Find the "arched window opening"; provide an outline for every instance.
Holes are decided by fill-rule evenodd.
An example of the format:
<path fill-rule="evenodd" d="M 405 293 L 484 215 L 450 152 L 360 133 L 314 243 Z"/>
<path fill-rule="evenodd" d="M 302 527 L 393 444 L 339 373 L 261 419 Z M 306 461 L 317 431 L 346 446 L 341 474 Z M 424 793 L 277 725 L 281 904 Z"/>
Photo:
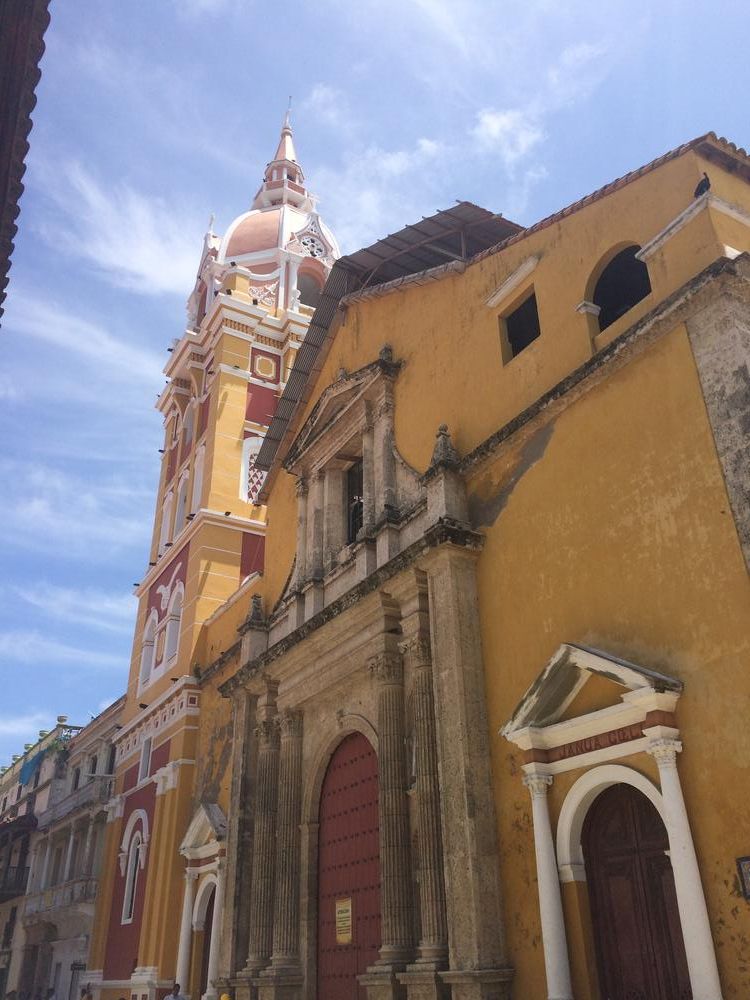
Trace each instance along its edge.
<path fill-rule="evenodd" d="M 173 500 L 173 495 L 170 491 L 163 504 L 159 538 L 158 553 L 160 556 L 164 551 L 167 544 L 170 540 L 170 531 Z"/>
<path fill-rule="evenodd" d="M 153 614 L 144 631 L 142 644 L 140 674 L 140 681 L 141 685 L 145 685 L 148 681 L 154 668 L 156 647 L 155 642 L 156 620 Z"/>
<path fill-rule="evenodd" d="M 250 437 L 245 440 L 243 447 L 243 457 L 240 497 L 247 502 L 256 504 L 265 479 L 265 472 L 257 468 L 255 463 L 261 444 L 261 437 Z"/>
<path fill-rule="evenodd" d="M 183 430 L 183 443 L 186 450 L 192 441 L 194 429 L 194 405 L 191 403 L 188 408 L 185 418 Z"/>
<path fill-rule="evenodd" d="M 315 308 L 318 303 L 322 289 L 319 281 L 312 275 L 308 273 L 303 273 L 298 275 L 297 284 L 301 303 L 310 307 Z"/>
<path fill-rule="evenodd" d="M 200 509 L 202 497 L 203 476 L 205 456 L 205 446 L 201 446 L 196 455 L 194 464 L 192 494 L 190 507 L 191 513 L 195 513 Z"/>
<path fill-rule="evenodd" d="M 127 856 L 125 890 L 121 923 L 129 923 L 133 920 L 140 865 L 140 856 L 142 841 L 141 833 L 136 833 L 132 838 Z"/>
<path fill-rule="evenodd" d="M 165 647 L 165 659 L 167 663 L 177 654 L 180 630 L 183 599 L 183 589 L 180 585 L 175 592 L 170 602 L 167 621 Z"/>
<path fill-rule="evenodd" d="M 174 535 L 177 536 L 184 526 L 187 512 L 189 478 L 186 471 L 180 482 L 178 489 L 178 496 L 175 516 Z"/>
<path fill-rule="evenodd" d="M 596 283 L 593 295 L 593 303 L 599 307 L 599 328 L 603 331 L 648 295 L 651 291 L 647 266 L 634 255 L 641 249 L 635 244 L 622 250 L 607 264 Z"/>

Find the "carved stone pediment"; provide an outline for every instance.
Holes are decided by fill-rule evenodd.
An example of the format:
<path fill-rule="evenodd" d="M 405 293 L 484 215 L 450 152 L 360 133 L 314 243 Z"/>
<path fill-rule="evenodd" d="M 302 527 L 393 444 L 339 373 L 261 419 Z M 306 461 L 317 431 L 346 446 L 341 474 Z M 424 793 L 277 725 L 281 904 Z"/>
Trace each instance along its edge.
<path fill-rule="evenodd" d="M 401 365 L 382 356 L 376 361 L 352 373 L 342 372 L 337 380 L 326 388 L 299 432 L 288 453 L 284 466 L 288 471 L 300 476 L 308 475 L 313 468 L 319 467 L 331 458 L 354 436 L 363 432 L 372 422 L 374 415 L 384 407 L 392 407 L 392 384 Z"/>

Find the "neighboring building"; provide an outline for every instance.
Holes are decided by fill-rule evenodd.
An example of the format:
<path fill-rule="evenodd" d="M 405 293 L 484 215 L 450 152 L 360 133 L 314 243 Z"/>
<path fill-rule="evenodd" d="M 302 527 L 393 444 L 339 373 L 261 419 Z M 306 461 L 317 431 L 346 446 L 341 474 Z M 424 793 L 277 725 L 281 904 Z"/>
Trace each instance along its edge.
<path fill-rule="evenodd" d="M 0 772 L 0 997 L 18 988 L 26 940 L 22 920 L 39 815 L 47 808 L 64 780 L 67 755 L 73 738 L 81 727 L 67 725 L 67 716 L 58 716 L 56 727 L 48 732 L 40 731 L 38 743 L 26 745 L 24 754 L 15 756 L 11 765 Z"/>
<path fill-rule="evenodd" d="M 44 50 L 43 37 L 50 20 L 48 0 L 4 0 L 0 5 L 0 93 L 2 97 L 2 114 L 0 118 L 0 317 L 2 313 L 11 255 L 17 230 L 16 220 L 19 212 L 19 202 L 23 189 L 22 179 L 25 171 L 25 159 L 29 148 L 28 137 L 32 125 L 31 114 L 36 102 L 35 89 L 41 74 L 39 66 Z"/>
<path fill-rule="evenodd" d="M 103 854 L 107 804 L 111 798 L 114 769 L 114 743 L 124 702 L 124 695 L 94 719 L 68 741 L 63 760 L 57 762 L 46 804 L 36 808 L 37 823 L 31 854 L 31 869 L 23 908 L 24 950 L 18 982 L 18 991 L 45 997 L 48 989 L 53 989 L 57 1000 L 78 1000 L 80 990 L 87 982 L 85 975 L 94 917 L 95 903 Z"/>
<path fill-rule="evenodd" d="M 207 809 L 192 808 L 201 695 L 194 664 L 216 653 L 203 648 L 205 625 L 227 601 L 245 594 L 262 569 L 266 527 L 265 512 L 257 500 L 264 476 L 254 462 L 332 265 L 339 253 L 336 241 L 316 211 L 297 159 L 288 118 L 251 208 L 236 219 L 222 237 L 206 234 L 195 286 L 188 303 L 188 329 L 174 344 L 165 372 L 169 381 L 157 404 L 165 423 L 164 453 L 149 567 L 137 590 L 139 606 L 123 726 L 117 738 L 116 795 L 111 807 L 103 888 L 90 960 L 93 981 L 114 995 L 155 996 L 171 988 L 177 967 L 178 940 L 194 939 L 189 964 L 178 973 L 196 997 L 217 974 L 219 934 L 211 934 L 222 916 L 220 893 L 225 817 L 216 805 L 218 790 L 209 796 Z M 180 845 L 196 879 L 194 907 L 181 930 L 184 865 Z"/>
<path fill-rule="evenodd" d="M 335 244 L 312 215 L 298 221 L 312 236 L 307 255 L 333 266 L 288 379 L 287 366 L 311 313 L 292 308 L 285 205 L 268 203 L 299 193 L 294 153 L 281 150 L 266 175 L 256 214 L 237 221 L 222 242 L 209 234 L 192 306 L 196 324 L 173 349 L 162 406 L 167 436 L 151 567 L 143 584 L 123 729 L 117 740 L 117 785 L 90 965 L 103 1000 L 162 998 L 176 977 L 191 1000 L 227 989 L 238 1000 L 428 1000 L 570 999 L 715 1000 L 749 995 L 750 847 L 743 788 L 750 639 L 750 161 L 744 151 L 709 133 L 527 229 L 463 202 L 333 263 Z M 202 447 L 199 497 L 188 488 Z M 278 407 L 261 390 L 286 382 Z M 705 170 L 711 190 L 693 196 Z M 278 280 L 266 309 L 262 290 Z"/>

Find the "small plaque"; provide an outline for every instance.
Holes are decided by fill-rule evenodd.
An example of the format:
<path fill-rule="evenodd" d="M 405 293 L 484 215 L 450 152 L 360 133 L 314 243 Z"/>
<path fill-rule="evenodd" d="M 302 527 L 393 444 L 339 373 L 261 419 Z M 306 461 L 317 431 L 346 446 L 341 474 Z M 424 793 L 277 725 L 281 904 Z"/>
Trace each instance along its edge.
<path fill-rule="evenodd" d="M 746 900 L 750 900 L 750 856 L 737 858 L 736 861 L 741 893 Z"/>
<path fill-rule="evenodd" d="M 335 900 L 336 942 L 339 945 L 347 945 L 352 943 L 352 899 L 349 897 Z"/>

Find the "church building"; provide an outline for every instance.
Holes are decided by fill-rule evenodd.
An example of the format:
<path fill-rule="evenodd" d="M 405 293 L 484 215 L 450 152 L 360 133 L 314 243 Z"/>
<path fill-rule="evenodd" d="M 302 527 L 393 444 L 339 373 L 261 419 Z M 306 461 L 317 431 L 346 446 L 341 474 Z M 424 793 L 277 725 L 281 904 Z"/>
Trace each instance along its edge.
<path fill-rule="evenodd" d="M 144 578 L 108 824 L 108 879 L 101 885 L 89 974 L 101 1000 L 161 1000 L 175 983 L 192 1000 L 416 1000 L 736 1000 L 750 994 L 750 827 L 742 794 L 750 746 L 743 713 L 750 697 L 750 160 L 745 151 L 709 132 L 528 228 L 464 201 L 342 258 L 306 189 L 287 123 L 253 206 L 220 237 L 207 233 L 185 335 L 172 345 L 162 398 L 165 444 L 150 565 Z"/>

